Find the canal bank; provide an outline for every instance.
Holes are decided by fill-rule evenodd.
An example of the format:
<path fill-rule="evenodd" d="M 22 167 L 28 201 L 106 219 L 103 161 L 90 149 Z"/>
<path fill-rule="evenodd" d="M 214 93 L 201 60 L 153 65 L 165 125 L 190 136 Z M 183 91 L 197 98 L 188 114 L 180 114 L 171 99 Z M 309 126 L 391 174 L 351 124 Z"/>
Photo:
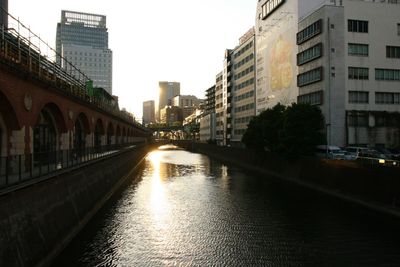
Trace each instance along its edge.
<path fill-rule="evenodd" d="M 249 150 L 231 147 L 223 147 L 210 144 L 192 142 L 188 141 L 177 141 L 175 144 L 193 152 L 200 153 L 211 157 L 226 163 L 234 165 L 269 177 L 273 177 L 308 188 L 357 205 L 396 217 L 400 217 L 400 179 L 400 168 L 395 168 L 380 166 L 363 166 L 354 161 L 322 160 L 314 158 L 303 158 L 296 161 L 290 162 L 279 156 L 268 153 L 260 154 Z"/>
<path fill-rule="evenodd" d="M 84 165 L 47 178 L 40 182 L 0 195 L 0 266 L 47 266 L 63 249 L 117 190 L 126 180 L 130 178 L 149 151 L 154 148 L 154 144 L 128 148 Z"/>

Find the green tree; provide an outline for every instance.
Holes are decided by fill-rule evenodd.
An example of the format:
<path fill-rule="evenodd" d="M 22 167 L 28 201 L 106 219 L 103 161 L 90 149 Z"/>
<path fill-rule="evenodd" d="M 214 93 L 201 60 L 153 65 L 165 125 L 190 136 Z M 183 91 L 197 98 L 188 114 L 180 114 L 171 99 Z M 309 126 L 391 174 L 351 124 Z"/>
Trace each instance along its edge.
<path fill-rule="evenodd" d="M 303 155 L 313 155 L 316 145 L 325 143 L 322 131 L 324 126 L 324 118 L 319 108 L 308 104 L 296 104 L 286 107 L 279 103 L 271 109 L 267 109 L 259 115 L 253 118 L 250 122 L 247 130 L 243 136 L 242 141 L 248 148 L 263 152 L 265 147 L 271 151 L 285 156 L 289 158 L 294 158 Z"/>
<path fill-rule="evenodd" d="M 279 103 L 272 108 L 264 111 L 259 115 L 253 118 L 250 122 L 247 130 L 243 136 L 242 141 L 249 148 L 259 150 L 264 150 L 265 146 L 269 150 L 273 152 L 278 152 L 280 145 L 279 137 L 283 128 L 284 116 L 286 109 L 287 108 Z"/>
<path fill-rule="evenodd" d="M 288 107 L 285 113 L 282 134 L 280 138 L 282 153 L 286 156 L 291 158 L 300 156 L 301 155 L 313 155 L 315 151 L 315 146 L 326 143 L 323 132 L 324 126 L 324 118 L 319 107 L 308 104 L 295 104 L 295 103 Z"/>

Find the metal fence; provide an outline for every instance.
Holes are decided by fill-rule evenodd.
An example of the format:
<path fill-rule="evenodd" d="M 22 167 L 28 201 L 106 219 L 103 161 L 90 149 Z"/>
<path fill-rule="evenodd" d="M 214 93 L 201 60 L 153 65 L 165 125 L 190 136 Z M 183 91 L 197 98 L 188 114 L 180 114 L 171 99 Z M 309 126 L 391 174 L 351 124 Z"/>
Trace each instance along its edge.
<path fill-rule="evenodd" d="M 110 145 L 99 147 L 80 149 L 63 150 L 39 153 L 23 155 L 17 155 L 5 157 L 0 157 L 0 189 L 2 189 L 46 176 L 52 174 L 63 171 L 69 168 L 77 167 L 94 160 L 114 154 L 123 150 L 137 148 L 143 146 L 145 142 L 139 142 L 137 143 L 133 143 L 121 145 Z"/>

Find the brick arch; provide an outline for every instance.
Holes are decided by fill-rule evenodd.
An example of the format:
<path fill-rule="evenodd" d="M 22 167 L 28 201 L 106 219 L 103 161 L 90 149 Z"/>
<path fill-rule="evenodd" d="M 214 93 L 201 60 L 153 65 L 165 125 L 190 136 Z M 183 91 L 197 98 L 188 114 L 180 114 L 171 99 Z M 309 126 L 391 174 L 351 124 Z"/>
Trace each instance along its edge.
<path fill-rule="evenodd" d="M 7 128 L 7 130 L 17 130 L 21 129 L 21 126 L 19 118 L 18 118 L 14 109 L 6 96 L 0 91 L 0 116 L 2 116 L 4 122 Z"/>
<path fill-rule="evenodd" d="M 57 104 L 51 102 L 49 103 L 43 104 L 39 111 L 36 115 L 36 120 L 35 124 L 36 126 L 39 122 L 41 114 L 43 111 L 48 112 L 51 116 L 53 120 L 54 125 L 59 134 L 67 132 L 67 128 L 66 121 L 63 114 L 61 110 L 58 106 Z"/>
<path fill-rule="evenodd" d="M 91 132 L 91 130 L 89 120 L 85 113 L 81 112 L 82 113 L 79 113 L 75 121 L 75 125 L 78 120 L 82 123 L 84 130 L 84 131 L 86 134 L 90 134 Z"/>
<path fill-rule="evenodd" d="M 106 134 L 106 145 L 109 145 L 113 144 L 113 140 L 112 137 L 115 137 L 115 132 L 113 123 L 110 121 L 108 124 Z"/>
<path fill-rule="evenodd" d="M 116 132 L 115 136 L 116 138 L 116 142 L 115 140 L 116 144 L 117 144 L 121 143 L 122 138 L 121 137 L 121 129 L 119 123 L 116 127 Z"/>
<path fill-rule="evenodd" d="M 97 130 L 99 134 L 104 135 L 105 133 L 105 129 L 104 124 L 101 118 L 98 118 L 96 122 L 94 128 L 95 133 L 96 131 Z"/>
<path fill-rule="evenodd" d="M 122 142 L 125 143 L 127 142 L 127 133 L 126 128 L 127 127 L 123 126 L 122 131 Z"/>

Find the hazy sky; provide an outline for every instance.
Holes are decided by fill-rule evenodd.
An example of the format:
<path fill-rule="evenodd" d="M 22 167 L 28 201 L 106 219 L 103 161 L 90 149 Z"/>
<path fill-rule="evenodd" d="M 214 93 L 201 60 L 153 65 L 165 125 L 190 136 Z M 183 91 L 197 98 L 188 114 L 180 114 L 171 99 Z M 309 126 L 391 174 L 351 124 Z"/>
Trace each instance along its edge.
<path fill-rule="evenodd" d="M 113 52 L 113 94 L 119 96 L 120 108 L 124 107 L 138 117 L 142 117 L 142 102 L 148 100 L 155 100 L 158 91 L 158 81 L 176 81 L 181 83 L 181 94 L 191 94 L 204 98 L 204 91 L 214 84 L 216 74 L 222 70 L 224 53 L 226 48 L 234 48 L 238 43 L 238 38 L 254 25 L 257 1 L 253 0 L 140 0 L 120 1 L 96 0 L 9 0 L 9 13 L 18 18 L 33 31 L 55 48 L 56 26 L 61 17 L 61 10 L 68 10 L 106 15 L 109 34 L 109 46 Z"/>

